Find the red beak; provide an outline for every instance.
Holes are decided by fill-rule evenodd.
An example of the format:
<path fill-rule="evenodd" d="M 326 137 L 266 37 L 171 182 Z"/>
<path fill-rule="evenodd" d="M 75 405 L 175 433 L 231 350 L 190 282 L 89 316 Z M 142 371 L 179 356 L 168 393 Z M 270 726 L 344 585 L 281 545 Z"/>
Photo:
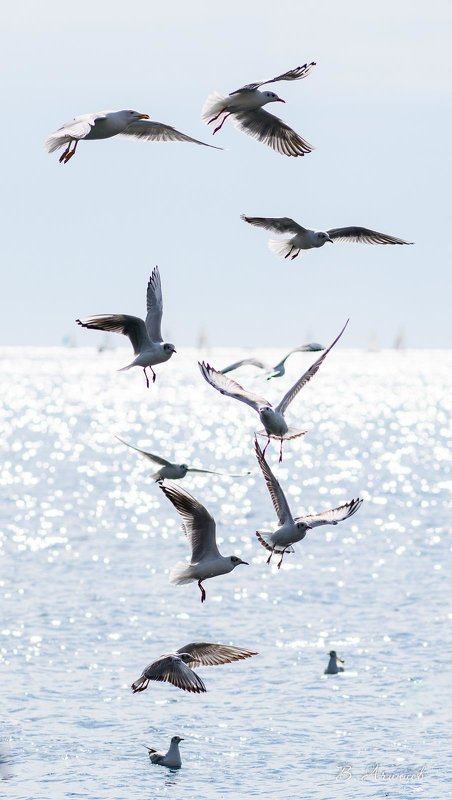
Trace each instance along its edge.
<path fill-rule="evenodd" d="M 278 98 L 278 101 L 283 103 L 287 102 L 286 101 L 280 98 Z"/>

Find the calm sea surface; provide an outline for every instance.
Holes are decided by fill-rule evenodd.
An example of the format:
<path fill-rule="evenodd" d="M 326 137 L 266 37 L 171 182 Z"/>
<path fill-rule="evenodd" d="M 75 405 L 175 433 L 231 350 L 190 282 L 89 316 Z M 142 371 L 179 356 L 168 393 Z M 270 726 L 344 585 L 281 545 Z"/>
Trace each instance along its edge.
<path fill-rule="evenodd" d="M 308 800 L 424 797 L 433 800 L 452 797 L 450 765 L 450 596 L 450 425 L 452 353 L 445 351 L 332 351 L 321 370 L 287 410 L 288 423 L 308 429 L 306 437 L 285 445 L 284 462 L 279 466 L 277 443 L 266 452 L 295 512 L 322 511 L 359 495 L 365 502 L 356 515 L 338 526 L 312 530 L 279 570 L 268 565 L 254 532 L 277 521 L 252 449 L 257 416 L 244 405 L 220 395 L 203 382 L 196 365 L 199 351 L 183 351 L 157 370 L 157 382 L 147 391 L 141 371 L 115 372 L 130 360 L 129 348 L 98 353 L 93 349 L 1 349 L 1 476 L 2 504 L 0 594 L 1 751 L 4 760 L 0 793 L 16 800 L 67 798 L 122 800 L 241 798 L 251 797 Z M 197 585 L 169 586 L 168 569 L 188 553 L 178 514 L 149 477 L 153 465 L 114 439 L 115 434 L 175 461 L 233 472 L 251 469 L 251 476 L 240 479 L 190 475 L 181 483 L 215 515 L 221 552 L 239 555 L 251 564 L 206 583 L 207 601 L 202 607 Z M 209 692 L 193 696 L 166 684 L 153 683 L 145 693 L 133 695 L 129 686 L 151 659 L 189 642 L 203 640 L 244 646 L 259 651 L 258 657 L 234 664 L 198 669 Z M 233 374 L 244 385 L 276 402 L 315 357 L 302 353 L 292 357 L 286 377 L 268 382 L 251 367 Z M 176 774 L 150 764 L 143 743 L 165 750 L 172 735 L 182 735 L 183 768 Z M 329 649 L 336 649 L 346 662 L 344 675 L 323 676 Z M 245 353 L 214 349 L 207 358 L 218 369 Z M 281 352 L 258 353 L 274 363 Z"/>

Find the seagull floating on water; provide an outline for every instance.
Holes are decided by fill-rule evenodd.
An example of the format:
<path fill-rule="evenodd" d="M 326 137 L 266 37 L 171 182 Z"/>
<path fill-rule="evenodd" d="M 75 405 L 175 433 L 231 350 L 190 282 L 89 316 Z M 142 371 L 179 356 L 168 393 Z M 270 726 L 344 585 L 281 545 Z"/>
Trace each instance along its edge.
<path fill-rule="evenodd" d="M 170 746 L 167 753 L 163 754 L 148 746 L 144 745 L 144 746 L 148 751 L 150 760 L 152 763 L 167 767 L 171 769 L 180 769 L 182 765 L 181 757 L 179 749 L 179 743 L 185 740 L 181 737 L 177 736 L 173 736 L 171 739 Z"/>
<path fill-rule="evenodd" d="M 327 355 L 341 337 L 349 321 L 348 319 L 342 330 L 332 343 L 298 380 L 284 396 L 278 405 L 274 409 L 270 402 L 246 390 L 236 382 L 215 369 L 208 364 L 198 362 L 202 374 L 206 381 L 221 393 L 228 396 L 246 403 L 258 413 L 265 430 L 256 433 L 261 436 L 267 436 L 268 440 L 264 452 L 271 438 L 280 439 L 280 462 L 282 458 L 282 441 L 293 439 L 305 434 L 307 432 L 288 427 L 284 417 L 285 411 L 298 393 L 317 372 Z"/>
<path fill-rule="evenodd" d="M 313 147 L 302 138 L 283 121 L 263 109 L 264 105 L 275 102 L 286 102 L 273 92 L 269 91 L 259 91 L 260 86 L 279 81 L 290 81 L 303 79 L 309 74 L 316 63 L 312 62 L 298 67 L 269 80 L 252 83 L 246 85 L 230 93 L 227 98 L 215 92 L 208 97 L 202 110 L 202 118 L 206 124 L 210 124 L 222 117 L 221 121 L 214 130 L 214 135 L 221 129 L 226 119 L 232 115 L 236 126 L 252 137 L 268 145 L 281 154 L 294 157 L 303 156 L 312 151 Z"/>
<path fill-rule="evenodd" d="M 135 358 L 133 362 L 118 371 L 124 371 L 136 366 L 143 368 L 148 389 L 149 381 L 145 368 L 151 368 L 153 383 L 157 377 L 151 366 L 167 361 L 176 351 L 174 345 L 163 341 L 161 333 L 161 324 L 163 309 L 163 303 L 160 277 L 158 267 L 155 267 L 149 279 L 147 290 L 147 314 L 145 322 L 140 318 L 124 314 L 110 314 L 96 315 L 75 321 L 81 326 L 90 329 L 121 333 L 129 337 L 134 350 Z"/>
<path fill-rule="evenodd" d="M 245 561 L 234 555 L 225 557 L 220 554 L 216 541 L 216 526 L 215 521 L 206 508 L 187 492 L 179 487 L 164 483 L 159 486 L 182 517 L 183 523 L 183 529 L 187 537 L 191 551 L 190 563 L 182 562 L 175 565 L 170 574 L 170 582 L 178 585 L 196 581 L 201 592 L 201 602 L 205 601 L 206 593 L 202 583 L 206 579 L 229 573 L 241 564 L 248 565 Z"/>
<path fill-rule="evenodd" d="M 214 147 L 180 132 L 168 125 L 150 120 L 150 115 L 131 110 L 96 112 L 75 117 L 71 122 L 65 124 L 49 137 L 45 144 L 48 152 L 52 153 L 66 145 L 66 148 L 60 157 L 58 162 L 66 164 L 75 154 L 79 141 L 83 140 L 87 141 L 111 138 L 117 135 L 155 141 L 178 141 L 189 142 L 210 147 Z"/>
<path fill-rule="evenodd" d="M 283 234 L 288 233 L 295 234 L 292 239 L 274 240 L 269 240 L 269 249 L 276 254 L 285 258 L 295 259 L 301 251 L 321 247 L 327 242 L 333 243 L 339 241 L 354 242 L 372 244 L 411 245 L 415 243 L 362 227 L 353 226 L 320 231 L 306 229 L 290 218 L 271 218 L 251 217 L 241 214 L 241 219 L 252 225 Z"/>
<path fill-rule="evenodd" d="M 194 468 L 184 464 L 179 464 L 173 463 L 163 458 L 133 445 L 116 436 L 119 441 L 125 445 L 135 450 L 150 460 L 161 466 L 160 469 L 150 476 L 157 482 L 163 481 L 165 479 L 170 479 L 174 480 L 183 479 L 188 472 L 211 474 L 227 477 L 246 477 L 250 472 L 239 474 L 226 474 L 210 470 Z"/>
<path fill-rule="evenodd" d="M 292 545 L 304 539 L 308 530 L 321 525 L 335 525 L 356 513 L 363 501 L 358 498 L 347 503 L 337 508 L 328 510 L 317 514 L 313 514 L 300 517 L 293 517 L 284 493 L 279 483 L 267 463 L 256 439 L 255 442 L 255 450 L 257 459 L 266 483 L 278 520 L 280 527 L 273 532 L 267 531 L 256 531 L 256 536 L 263 547 L 270 551 L 270 555 L 267 560 L 268 565 L 274 553 L 280 554 L 281 558 L 277 565 L 280 569 L 285 552 L 294 552 Z"/>
<path fill-rule="evenodd" d="M 191 668 L 200 666 L 219 665 L 248 658 L 257 654 L 257 652 L 246 649 L 215 643 L 199 643 L 195 642 L 182 647 L 174 653 L 163 655 L 146 667 L 140 677 L 131 686 L 134 693 L 144 691 L 148 686 L 150 681 L 169 682 L 178 688 L 195 693 L 202 693 L 207 691 L 203 681 Z"/>
<path fill-rule="evenodd" d="M 329 657 L 329 662 L 327 667 L 324 671 L 324 674 L 336 674 L 340 672 L 344 672 L 344 668 L 338 665 L 339 661 L 341 665 L 345 663 L 342 659 L 338 657 L 336 651 L 333 650 L 328 653 Z"/>
<path fill-rule="evenodd" d="M 298 352 L 314 352 L 324 350 L 324 346 L 317 343 L 308 343 L 292 349 L 280 362 L 273 367 L 271 367 L 260 360 L 252 357 L 243 359 L 239 361 L 235 362 L 220 370 L 222 374 L 226 374 L 231 371 L 238 369 L 244 366 L 254 366 L 259 369 L 265 370 L 271 373 L 267 376 L 267 380 L 276 377 L 282 377 L 285 373 L 285 363 L 292 354 Z"/>

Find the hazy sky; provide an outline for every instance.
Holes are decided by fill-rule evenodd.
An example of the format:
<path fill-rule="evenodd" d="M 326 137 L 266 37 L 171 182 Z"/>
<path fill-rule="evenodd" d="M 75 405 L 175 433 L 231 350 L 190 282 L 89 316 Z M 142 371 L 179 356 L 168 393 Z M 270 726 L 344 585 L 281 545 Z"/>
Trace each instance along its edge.
<path fill-rule="evenodd" d="M 452 7 L 450 2 L 407 0 L 363 4 L 362 0 L 289 2 L 172 2 L 80 0 L 70 3 L 17 0 L 8 3 L 0 41 L 3 80 L 2 107 L 1 255 L 4 308 L 0 320 L 0 344 L 60 344 L 65 334 L 73 334 L 80 345 L 97 344 L 97 334 L 76 328 L 75 317 L 106 312 L 145 313 L 145 287 L 154 264 L 160 267 L 164 296 L 164 333 L 177 345 L 192 345 L 204 328 L 212 345 L 297 345 L 307 336 L 329 343 L 348 317 L 352 318 L 342 345 L 365 346 L 374 331 L 383 347 L 391 345 L 402 328 L 409 346 L 451 347 L 450 214 L 450 42 Z M 250 81 L 268 78 L 312 59 L 318 64 L 307 80 L 275 86 L 287 104 L 272 108 L 317 149 L 303 158 L 285 158 L 235 129 L 230 119 L 214 139 L 199 117 L 204 100 L 214 88 L 226 93 Z M 46 136 L 74 116 L 93 110 L 133 108 L 191 135 L 227 148 L 224 153 L 187 144 L 136 142 L 116 139 L 80 144 L 75 158 L 64 167 L 42 147 Z M 358 223 L 417 243 L 412 248 L 338 244 L 305 253 L 291 263 L 275 257 L 266 246 L 271 234 L 241 222 L 240 213 L 258 216 L 292 216 L 305 226 L 323 229 Z"/>

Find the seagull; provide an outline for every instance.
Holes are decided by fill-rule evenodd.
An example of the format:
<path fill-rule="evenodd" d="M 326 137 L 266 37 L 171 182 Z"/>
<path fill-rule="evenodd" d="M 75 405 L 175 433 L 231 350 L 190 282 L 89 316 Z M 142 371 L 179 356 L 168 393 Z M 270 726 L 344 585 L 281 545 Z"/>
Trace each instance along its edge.
<path fill-rule="evenodd" d="M 124 314 L 110 314 L 96 315 L 83 319 L 76 319 L 77 324 L 88 329 L 117 332 L 128 336 L 134 349 L 135 360 L 118 371 L 123 371 L 135 366 L 142 367 L 145 375 L 147 387 L 149 388 L 149 380 L 145 368 L 150 368 L 155 383 L 156 375 L 151 366 L 167 361 L 176 351 L 174 345 L 163 341 L 161 333 L 161 324 L 163 309 L 162 291 L 159 271 L 156 265 L 149 279 L 147 290 L 147 314 L 145 322 L 140 318 Z"/>
<path fill-rule="evenodd" d="M 202 374 L 206 381 L 221 393 L 241 401 L 250 406 L 258 413 L 265 430 L 258 432 L 258 435 L 267 436 L 268 440 L 264 452 L 271 438 L 280 439 L 280 456 L 278 460 L 282 461 L 282 446 L 283 440 L 290 440 L 305 434 L 307 432 L 288 427 L 284 417 L 284 413 L 297 394 L 317 372 L 327 355 L 342 335 L 349 321 L 348 319 L 342 330 L 332 343 L 298 380 L 284 396 L 275 409 L 269 401 L 246 390 L 236 382 L 215 369 L 205 362 L 198 362 Z"/>
<path fill-rule="evenodd" d="M 191 668 L 200 666 L 219 665 L 251 657 L 258 654 L 257 652 L 246 649 L 215 643 L 199 643 L 195 642 L 182 647 L 174 653 L 163 655 L 146 667 L 140 676 L 131 686 L 134 693 L 144 691 L 148 686 L 150 681 L 169 682 L 178 688 L 195 693 L 202 693 L 207 691 L 203 681 Z"/>
<path fill-rule="evenodd" d="M 118 436 L 115 437 L 125 445 L 135 450 L 150 460 L 161 466 L 161 468 L 151 476 L 156 482 L 160 482 L 166 479 L 178 480 L 184 478 L 188 472 L 202 473 L 211 474 L 229 477 L 246 477 L 250 472 L 239 474 L 226 474 L 204 469 L 193 468 L 185 464 L 179 464 L 173 463 L 161 457 L 139 448 L 125 441 Z"/>
<path fill-rule="evenodd" d="M 317 343 L 311 343 L 302 345 L 291 350 L 278 364 L 273 367 L 271 367 L 260 360 L 255 358 L 246 358 L 239 361 L 235 362 L 220 370 L 222 374 L 226 374 L 231 371 L 241 368 L 243 366 L 254 366 L 259 369 L 265 370 L 270 373 L 267 377 L 268 380 L 274 377 L 282 377 L 285 373 L 285 363 L 289 356 L 296 352 L 314 352 L 324 350 L 324 346 Z"/>
<path fill-rule="evenodd" d="M 344 665 L 344 660 L 338 657 L 336 651 L 332 650 L 328 654 L 330 658 L 327 668 L 324 670 L 324 674 L 336 674 L 340 672 L 344 672 L 344 668 L 338 665 L 338 661 L 339 662 Z"/>
<path fill-rule="evenodd" d="M 202 119 L 207 124 L 211 124 L 223 116 L 222 120 L 214 130 L 214 134 L 220 130 L 228 116 L 233 115 L 236 126 L 252 137 L 268 145 L 281 154 L 294 157 L 303 156 L 312 151 L 313 147 L 309 144 L 279 118 L 264 110 L 263 106 L 271 102 L 286 102 L 273 92 L 267 91 L 259 92 L 259 87 L 273 82 L 298 80 L 306 77 L 315 65 L 315 61 L 295 68 L 272 79 L 248 84 L 230 93 L 228 97 L 223 97 L 216 91 L 208 97 L 202 110 Z"/>
<path fill-rule="evenodd" d="M 60 157 L 58 162 L 66 164 L 75 154 L 79 141 L 105 139 L 118 135 L 154 141 L 184 141 L 206 146 L 213 147 L 178 131 L 169 125 L 150 120 L 149 115 L 132 110 L 122 110 L 118 111 L 105 111 L 77 116 L 70 122 L 65 124 L 54 133 L 50 135 L 45 144 L 49 154 L 65 146 L 66 148 Z"/>
<path fill-rule="evenodd" d="M 255 450 L 257 459 L 265 480 L 280 526 L 275 532 L 265 531 L 256 531 L 256 536 L 263 547 L 270 551 L 270 555 L 267 560 L 268 565 L 274 553 L 281 554 L 281 558 L 277 565 L 280 569 L 285 552 L 294 552 L 292 544 L 304 539 L 308 530 L 318 526 L 330 524 L 335 525 L 353 515 L 358 510 L 362 503 L 360 499 L 353 500 L 337 508 L 328 510 L 317 514 L 307 515 L 303 517 L 293 517 L 282 488 L 267 463 L 256 439 L 255 442 Z"/>
<path fill-rule="evenodd" d="M 170 746 L 167 753 L 163 754 L 148 746 L 144 745 L 144 746 L 148 751 L 150 760 L 152 763 L 167 767 L 171 769 L 181 769 L 182 763 L 179 748 L 179 743 L 185 739 L 178 736 L 173 736 L 171 739 Z"/>
<path fill-rule="evenodd" d="M 229 573 L 241 564 L 249 564 L 235 555 L 225 557 L 220 554 L 216 541 L 216 522 L 206 509 L 191 495 L 179 487 L 164 483 L 159 486 L 173 504 L 183 519 L 183 529 L 186 534 L 191 550 L 190 563 L 180 562 L 173 567 L 170 574 L 170 582 L 174 584 L 185 584 L 196 580 L 201 593 L 201 603 L 205 601 L 206 593 L 202 583 L 206 579 Z"/>
<path fill-rule="evenodd" d="M 252 225 L 283 234 L 288 233 L 294 234 L 293 238 L 280 240 L 269 240 L 269 249 L 276 254 L 285 258 L 295 259 L 299 254 L 301 250 L 305 250 L 322 247 L 326 242 L 345 241 L 372 244 L 411 245 L 415 243 L 362 227 L 353 226 L 333 229 L 325 231 L 318 231 L 306 229 L 290 218 L 271 218 L 251 217 L 241 214 L 241 219 Z"/>

